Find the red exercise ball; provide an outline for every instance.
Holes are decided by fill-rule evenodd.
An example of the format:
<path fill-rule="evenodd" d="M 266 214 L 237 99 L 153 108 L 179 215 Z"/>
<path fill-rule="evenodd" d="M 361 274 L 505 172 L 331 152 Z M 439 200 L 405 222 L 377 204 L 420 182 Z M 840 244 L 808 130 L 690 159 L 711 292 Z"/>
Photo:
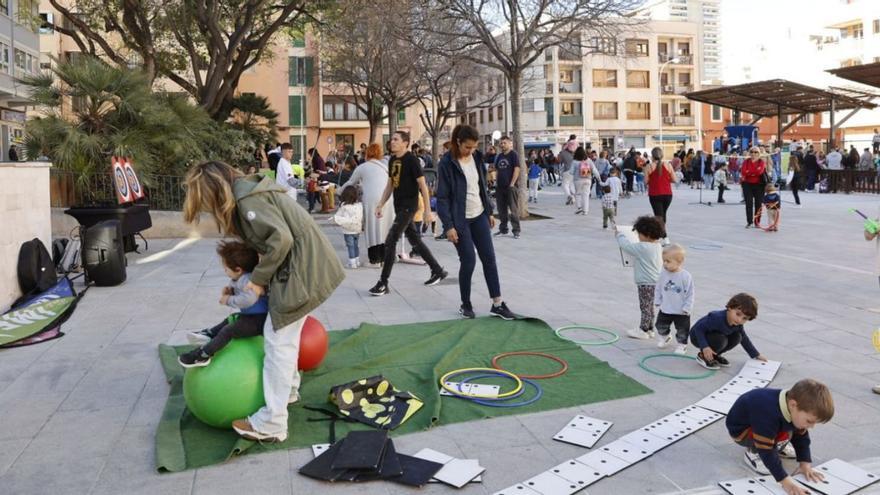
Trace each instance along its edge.
<path fill-rule="evenodd" d="M 328 350 L 328 338 L 326 330 L 319 320 L 309 315 L 305 322 L 301 333 L 298 363 L 299 370 L 308 371 L 317 368 L 323 360 Z"/>

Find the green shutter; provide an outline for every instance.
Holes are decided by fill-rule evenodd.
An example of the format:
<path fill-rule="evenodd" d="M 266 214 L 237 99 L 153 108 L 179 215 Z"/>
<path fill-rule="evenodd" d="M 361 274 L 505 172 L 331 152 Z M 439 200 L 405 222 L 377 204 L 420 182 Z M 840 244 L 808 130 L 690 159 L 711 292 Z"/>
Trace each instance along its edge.
<path fill-rule="evenodd" d="M 314 85 L 314 57 L 305 57 L 305 86 L 310 87 Z"/>
<path fill-rule="evenodd" d="M 296 86 L 297 76 L 297 57 L 289 57 L 289 86 Z"/>
<path fill-rule="evenodd" d="M 304 48 L 305 46 L 305 42 L 304 37 L 296 37 L 292 39 L 292 46 L 296 48 Z"/>
<path fill-rule="evenodd" d="M 397 118 L 398 120 L 398 124 L 402 124 L 405 123 L 405 109 L 400 109 L 402 110 L 398 110 Z"/>
<path fill-rule="evenodd" d="M 305 96 L 293 95 L 289 95 L 289 125 L 296 126 L 307 125 L 307 114 L 306 116 L 307 109 Z M 302 123 L 301 120 L 301 111 L 302 113 Z"/>

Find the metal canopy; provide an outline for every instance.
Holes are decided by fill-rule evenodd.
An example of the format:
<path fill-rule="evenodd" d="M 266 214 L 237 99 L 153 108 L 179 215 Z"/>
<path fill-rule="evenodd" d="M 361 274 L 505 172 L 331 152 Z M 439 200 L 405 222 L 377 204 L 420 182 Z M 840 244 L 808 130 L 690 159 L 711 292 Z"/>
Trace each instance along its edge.
<path fill-rule="evenodd" d="M 866 64 L 827 70 L 830 73 L 841 78 L 874 87 L 880 88 L 880 62 L 875 63 Z"/>
<path fill-rule="evenodd" d="M 684 95 L 689 99 L 700 102 L 715 105 L 758 116 L 767 117 L 782 115 L 824 112 L 841 110 L 867 108 L 872 109 L 878 105 L 854 97 L 781 79 L 764 81 L 716 88 L 687 93 Z"/>

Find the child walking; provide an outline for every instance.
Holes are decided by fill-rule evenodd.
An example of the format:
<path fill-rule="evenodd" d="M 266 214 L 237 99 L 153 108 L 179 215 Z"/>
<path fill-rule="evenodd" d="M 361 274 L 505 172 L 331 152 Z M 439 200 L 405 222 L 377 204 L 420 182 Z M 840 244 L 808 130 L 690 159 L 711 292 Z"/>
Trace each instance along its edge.
<path fill-rule="evenodd" d="M 769 225 L 768 230 L 771 231 L 778 231 L 779 212 L 781 208 L 781 198 L 774 184 L 771 183 L 766 185 L 765 192 L 762 203 L 767 212 Z"/>
<path fill-rule="evenodd" d="M 542 170 L 537 161 L 533 161 L 530 166 L 528 172 L 528 181 L 529 193 L 528 202 L 532 202 L 537 203 L 538 193 Z"/>
<path fill-rule="evenodd" d="M 603 195 L 601 199 L 603 212 L 603 229 L 607 229 L 609 219 L 612 225 L 616 225 L 616 221 L 615 217 L 616 213 L 616 203 L 611 193 L 612 190 L 610 186 L 606 185 L 602 187 Z"/>
<path fill-rule="evenodd" d="M 340 197 L 342 203 L 333 217 L 333 221 L 342 228 L 344 240 L 348 251 L 348 261 L 347 268 L 354 269 L 360 267 L 359 248 L 359 235 L 363 231 L 364 215 L 363 205 L 359 199 L 359 187 L 355 186 L 350 186 L 343 190 Z"/>
<path fill-rule="evenodd" d="M 231 284 L 223 288 L 219 303 L 241 311 L 211 328 L 189 333 L 188 340 L 192 343 L 205 345 L 177 357 L 178 361 L 183 368 L 201 367 L 209 365 L 213 356 L 234 338 L 242 338 L 262 335 L 264 325 L 268 312 L 268 296 L 258 296 L 251 290 L 246 288 L 251 278 L 251 273 L 257 265 L 259 260 L 258 253 L 241 242 L 232 241 L 220 243 L 217 249 L 226 275 L 230 277 Z"/>
<path fill-rule="evenodd" d="M 711 312 L 704 316 L 690 329 L 690 341 L 700 350 L 696 359 L 701 366 L 708 369 L 718 369 L 729 366 L 729 361 L 721 355 L 741 344 L 751 358 L 763 361 L 768 361 L 755 347 L 744 330 L 743 323 L 756 319 L 759 304 L 754 297 L 745 293 L 740 293 L 733 296 L 728 302 L 725 309 Z"/>
<path fill-rule="evenodd" d="M 616 216 L 618 203 L 620 196 L 623 191 L 623 183 L 619 176 L 620 172 L 617 167 L 613 167 L 610 172 L 610 176 L 606 179 L 599 182 L 601 186 L 610 186 L 610 194 L 612 198 Z"/>
<path fill-rule="evenodd" d="M 674 353 L 679 354 L 686 354 L 688 337 L 690 329 L 690 315 L 693 309 L 694 299 L 694 285 L 692 276 L 688 271 L 682 268 L 686 252 L 680 244 L 670 244 L 664 248 L 662 254 L 663 268 L 655 289 L 655 306 L 660 307 L 656 322 L 658 337 L 658 348 L 664 348 L 670 344 L 673 338 L 671 327 L 674 323 L 676 331 L 674 337 L 677 343 Z"/>
<path fill-rule="evenodd" d="M 630 338 L 646 340 L 654 338 L 655 334 L 653 329 L 655 289 L 662 265 L 662 249 L 659 241 L 667 236 L 663 222 L 659 218 L 652 216 L 642 216 L 637 219 L 632 228 L 638 234 L 639 242 L 631 242 L 622 232 L 618 232 L 616 224 L 614 228 L 620 248 L 635 259 L 634 278 L 637 289 L 641 317 L 639 330 L 628 330 L 627 334 Z"/>
<path fill-rule="evenodd" d="M 725 203 L 725 200 L 723 198 L 724 191 L 728 189 L 727 185 L 728 179 L 727 166 L 726 162 L 720 164 L 714 175 L 715 184 L 717 184 L 718 190 L 718 194 L 717 203 Z"/>

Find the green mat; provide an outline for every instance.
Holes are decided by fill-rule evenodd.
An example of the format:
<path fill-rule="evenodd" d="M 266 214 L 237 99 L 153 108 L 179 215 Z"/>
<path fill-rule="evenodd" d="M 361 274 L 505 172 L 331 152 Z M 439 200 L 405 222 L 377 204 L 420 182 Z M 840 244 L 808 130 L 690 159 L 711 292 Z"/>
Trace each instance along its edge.
<path fill-rule="evenodd" d="M 328 442 L 329 422 L 307 422 L 307 418 L 321 418 L 321 414 L 303 409 L 302 405 L 328 405 L 330 387 L 356 379 L 382 374 L 401 390 L 412 392 L 424 401 L 424 407 L 405 423 L 390 433 L 394 436 L 424 430 L 433 426 L 507 415 L 522 414 L 574 406 L 650 393 L 650 389 L 617 371 L 570 342 L 556 337 L 550 327 L 541 320 L 527 319 L 509 322 L 494 318 L 473 319 L 384 326 L 363 323 L 358 329 L 330 332 L 331 349 L 320 368 L 304 374 L 301 389 L 301 401 L 291 407 L 288 440 L 279 444 L 261 444 L 240 439 L 233 431 L 215 429 L 200 422 L 186 409 L 182 389 L 183 368 L 177 363 L 177 355 L 192 347 L 159 345 L 159 354 L 171 388 L 156 437 L 157 469 L 174 472 L 222 462 L 235 455 L 279 449 L 297 448 Z M 560 377 L 537 381 L 544 389 L 544 397 L 529 406 L 512 408 L 497 408 L 478 405 L 466 400 L 440 396 L 437 384 L 440 376 L 451 370 L 470 367 L 490 367 L 491 358 L 499 353 L 523 350 L 546 352 L 566 360 L 570 366 L 568 372 Z M 520 374 L 544 374 L 557 370 L 559 365 L 549 360 L 532 357 L 512 357 L 501 362 L 505 368 Z M 337 422 L 337 437 L 344 437 L 351 429 L 368 429 L 366 425 Z M 528 399 L 533 393 L 530 389 L 521 398 Z"/>

